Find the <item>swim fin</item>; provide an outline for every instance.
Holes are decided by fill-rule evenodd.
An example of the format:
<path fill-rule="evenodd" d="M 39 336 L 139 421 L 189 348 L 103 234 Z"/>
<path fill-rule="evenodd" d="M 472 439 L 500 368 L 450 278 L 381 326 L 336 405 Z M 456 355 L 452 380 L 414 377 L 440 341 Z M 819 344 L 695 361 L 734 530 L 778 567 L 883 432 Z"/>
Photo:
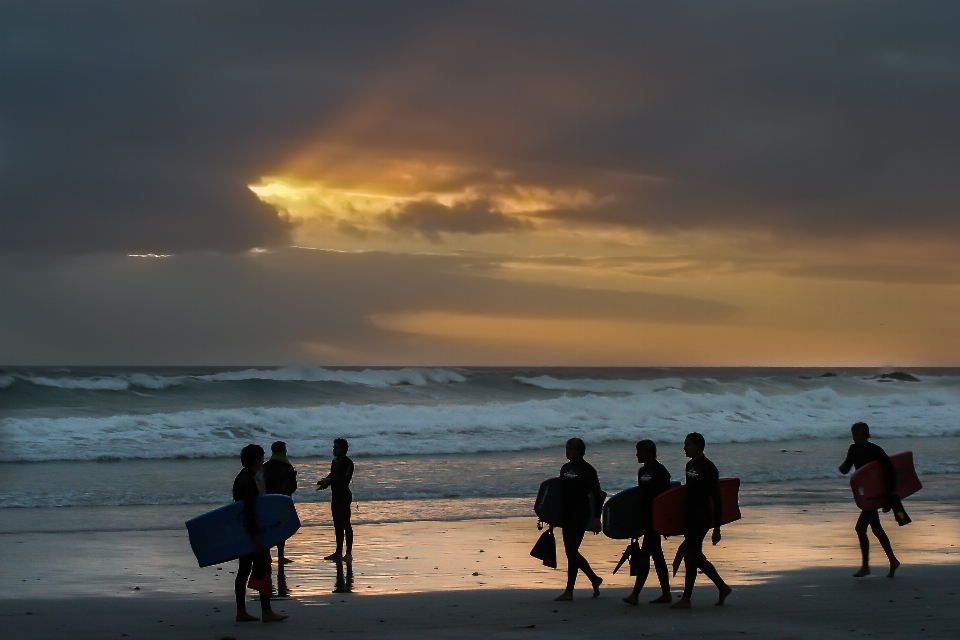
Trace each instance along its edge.
<path fill-rule="evenodd" d="M 895 495 L 890 495 L 890 505 L 893 511 L 896 520 L 899 526 L 904 526 L 911 523 L 912 520 L 904 509 L 902 502 L 899 497 Z"/>

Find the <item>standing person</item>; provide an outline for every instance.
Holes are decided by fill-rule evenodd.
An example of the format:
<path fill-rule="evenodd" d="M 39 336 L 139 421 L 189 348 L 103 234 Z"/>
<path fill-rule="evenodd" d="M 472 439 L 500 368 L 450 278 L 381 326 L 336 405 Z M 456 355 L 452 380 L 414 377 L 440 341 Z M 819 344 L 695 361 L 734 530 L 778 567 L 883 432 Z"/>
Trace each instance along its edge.
<path fill-rule="evenodd" d="M 562 537 L 568 564 L 568 577 L 565 591 L 554 600 L 559 601 L 568 601 L 573 599 L 573 592 L 579 569 L 583 571 L 593 585 L 593 598 L 600 596 L 599 587 L 603 580 L 592 569 L 587 561 L 580 553 L 579 548 L 588 527 L 596 534 L 601 531 L 601 517 L 604 495 L 602 491 L 596 470 L 583 459 L 586 447 L 584 442 L 579 438 L 572 438 L 566 442 L 566 456 L 569 461 L 561 467 L 560 474 L 563 497 L 563 514 Z M 594 504 L 589 503 L 592 495 Z"/>
<path fill-rule="evenodd" d="M 640 518 L 643 534 L 643 540 L 638 557 L 630 563 L 638 569 L 634 588 L 630 594 L 623 599 L 627 604 L 638 605 L 639 594 L 648 576 L 651 557 L 660 583 L 662 594 L 657 598 L 649 602 L 652 604 L 669 603 L 673 600 L 670 591 L 668 571 L 661 544 L 660 534 L 653 530 L 653 500 L 670 487 L 670 473 L 657 459 L 656 444 L 650 440 L 640 440 L 636 446 L 636 457 L 641 466 L 638 471 L 638 485 L 640 489 Z"/>
<path fill-rule="evenodd" d="M 715 465 L 704 456 L 705 440 L 701 434 L 694 432 L 687 435 L 684 442 L 684 454 L 691 459 L 686 466 L 686 527 L 683 553 L 686 573 L 683 595 L 671 608 L 689 608 L 698 568 L 715 583 L 720 593 L 717 605 L 722 606 L 732 590 L 722 579 L 714 567 L 706 558 L 702 549 L 704 539 L 712 524 L 713 529 L 712 544 L 717 545 L 721 539 L 722 502 L 719 485 L 719 473 Z"/>
<path fill-rule="evenodd" d="M 271 459 L 265 463 L 263 467 L 264 478 L 266 487 L 266 494 L 280 494 L 290 496 L 297 490 L 297 472 L 287 457 L 286 443 L 278 440 L 271 445 Z M 285 543 L 283 541 L 277 544 L 278 556 L 278 566 L 281 570 L 283 565 L 294 562 L 284 556 Z"/>
<path fill-rule="evenodd" d="M 257 497 L 264 492 L 262 473 L 265 452 L 259 445 L 249 444 L 241 452 L 241 461 L 243 468 L 236 477 L 233 486 L 233 499 L 244 503 L 244 520 L 245 526 L 254 539 L 255 549 L 253 553 L 240 557 L 235 582 L 235 591 L 237 610 L 236 618 L 237 622 L 256 621 L 261 619 L 247 613 L 245 606 L 245 596 L 248 579 L 252 571 L 257 578 L 269 572 L 270 562 L 269 549 L 263 545 L 257 520 L 256 507 Z M 263 622 L 280 622 L 288 617 L 271 611 L 270 594 L 260 591 L 260 598 Z"/>
<path fill-rule="evenodd" d="M 354 463 L 347 455 L 349 445 L 347 440 L 343 438 L 334 439 L 333 452 L 334 458 L 331 463 L 331 470 L 329 474 L 318 482 L 318 490 L 330 487 L 332 492 L 331 507 L 336 539 L 336 552 L 325 557 L 326 560 L 343 561 L 352 562 L 353 531 L 350 520 L 352 496 L 350 485 L 354 471 Z M 344 540 L 346 544 L 346 554 L 343 553 Z"/>
<path fill-rule="evenodd" d="M 838 469 L 844 475 L 848 473 L 852 466 L 857 469 L 873 461 L 879 461 L 883 469 L 889 495 L 893 494 L 896 487 L 896 471 L 890 459 L 881 447 L 868 441 L 870 436 L 868 425 L 862 421 L 852 425 L 851 430 L 854 443 L 849 447 L 846 458 Z M 882 527 L 877 509 L 863 509 L 857 521 L 855 529 L 859 539 L 862 557 L 862 567 L 852 576 L 865 577 L 871 573 L 869 565 L 869 542 L 866 531 L 869 526 L 880 543 L 886 554 L 891 565 L 887 577 L 893 578 L 897 569 L 901 564 L 895 556 L 889 538 Z"/>

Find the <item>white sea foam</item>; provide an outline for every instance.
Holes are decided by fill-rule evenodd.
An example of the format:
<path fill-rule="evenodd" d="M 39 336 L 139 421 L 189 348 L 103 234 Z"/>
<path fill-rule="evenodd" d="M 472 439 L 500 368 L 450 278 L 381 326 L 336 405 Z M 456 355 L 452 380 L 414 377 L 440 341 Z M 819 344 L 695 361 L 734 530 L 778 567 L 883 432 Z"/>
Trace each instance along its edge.
<path fill-rule="evenodd" d="M 466 378 L 456 372 L 437 368 L 367 369 L 362 371 L 342 370 L 334 370 L 318 367 L 285 367 L 277 369 L 248 369 L 240 371 L 230 371 L 192 377 L 197 380 L 216 382 L 254 380 L 322 382 L 336 382 L 372 386 L 414 385 L 421 386 L 437 383 L 465 382 Z"/>
<path fill-rule="evenodd" d="M 0 388 L 11 386 L 17 378 L 38 386 L 72 390 L 103 391 L 124 391 L 134 388 L 158 390 L 191 382 L 209 383 L 214 382 L 268 381 L 285 382 L 331 382 L 378 387 L 401 385 L 423 386 L 467 381 L 464 376 L 454 371 L 436 368 L 372 369 L 360 371 L 340 370 L 305 366 L 273 369 L 249 369 L 238 371 L 227 371 L 203 375 L 154 375 L 142 373 L 126 373 L 114 375 L 71 376 L 18 375 L 0 377 Z"/>
<path fill-rule="evenodd" d="M 579 391 L 597 393 L 627 393 L 634 394 L 661 391 L 668 389 L 682 389 L 686 381 L 680 378 L 670 378 L 650 380 L 610 379 L 558 379 L 550 376 L 522 377 L 513 378 L 521 383 L 550 390 Z"/>
<path fill-rule="evenodd" d="M 703 432 L 711 442 L 775 441 L 845 436 L 850 423 L 866 419 L 876 437 L 960 435 L 960 390 L 955 387 L 843 396 L 829 386 L 788 394 L 765 395 L 751 388 L 738 393 L 690 393 L 674 388 L 622 396 L 592 395 L 506 403 L 419 405 L 338 405 L 303 408 L 254 408 L 210 409 L 146 415 L 58 418 L 6 418 L 0 421 L 0 432 L 5 443 L 0 461 L 29 460 L 124 458 L 233 457 L 239 446 L 251 441 L 286 440 L 302 455 L 326 455 L 331 439 L 340 435 L 351 439 L 351 451 L 361 455 L 457 453 L 530 449 L 558 446 L 573 435 L 597 442 L 650 438 L 660 442 L 680 442 L 691 429 Z"/>

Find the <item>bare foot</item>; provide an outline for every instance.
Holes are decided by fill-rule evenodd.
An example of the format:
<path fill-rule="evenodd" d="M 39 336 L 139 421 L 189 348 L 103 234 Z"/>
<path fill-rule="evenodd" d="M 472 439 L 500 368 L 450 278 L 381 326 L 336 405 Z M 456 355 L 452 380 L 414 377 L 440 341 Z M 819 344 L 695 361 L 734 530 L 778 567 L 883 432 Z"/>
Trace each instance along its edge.
<path fill-rule="evenodd" d="M 719 588 L 720 593 L 718 603 L 717 601 L 716 606 L 723 606 L 726 598 L 733 592 L 732 588 L 725 584 Z"/>
<path fill-rule="evenodd" d="M 654 604 L 671 603 L 672 601 L 672 596 L 670 593 L 666 593 L 655 599 L 650 601 L 650 604 Z"/>
<path fill-rule="evenodd" d="M 890 562 L 890 568 L 889 572 L 886 577 L 891 578 L 895 578 L 895 573 L 901 564 L 898 560 L 895 559 Z"/>
<path fill-rule="evenodd" d="M 353 561 L 352 553 L 347 553 L 347 554 L 343 556 L 342 560 L 349 563 Z"/>
<path fill-rule="evenodd" d="M 240 622 L 259 621 L 261 619 L 252 615 L 245 611 L 238 611 L 236 615 L 236 621 Z"/>
<path fill-rule="evenodd" d="M 603 579 L 598 576 L 596 581 L 592 581 L 593 593 L 592 598 L 596 598 L 600 596 L 600 590 L 599 588 L 603 581 Z"/>
<path fill-rule="evenodd" d="M 853 574 L 852 573 L 853 577 L 859 577 L 857 578 L 868 576 L 871 572 L 869 566 L 865 565 L 860 568 L 860 570 Z"/>
<path fill-rule="evenodd" d="M 569 601 L 573 600 L 573 595 L 571 591 L 564 591 L 561 595 L 555 598 L 555 601 Z"/>
<path fill-rule="evenodd" d="M 340 552 L 335 552 L 325 557 L 324 556 L 324 560 L 335 561 L 342 560 L 342 556 Z"/>
<path fill-rule="evenodd" d="M 634 605 L 638 605 L 638 593 L 632 593 L 628 596 L 623 598 L 623 601 L 628 604 Z"/>
<path fill-rule="evenodd" d="M 289 564 L 294 562 L 293 560 L 285 557 L 281 558 L 280 559 L 280 564 Z"/>
<path fill-rule="evenodd" d="M 691 601 L 687 598 L 681 598 L 680 600 L 670 606 L 671 609 L 686 609 L 691 608 Z"/>
<path fill-rule="evenodd" d="M 275 613 L 271 609 L 263 612 L 263 617 L 262 621 L 266 623 L 269 622 L 279 622 L 284 620 L 289 616 Z"/>

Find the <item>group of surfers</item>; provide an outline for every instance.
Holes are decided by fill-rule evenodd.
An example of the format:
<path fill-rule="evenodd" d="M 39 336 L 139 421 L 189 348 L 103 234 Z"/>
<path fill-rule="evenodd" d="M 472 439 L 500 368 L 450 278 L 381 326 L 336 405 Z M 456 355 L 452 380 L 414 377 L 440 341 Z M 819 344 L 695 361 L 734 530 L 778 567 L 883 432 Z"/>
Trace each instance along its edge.
<path fill-rule="evenodd" d="M 638 474 L 640 521 L 644 534 L 642 544 L 630 563 L 636 575 L 635 586 L 623 602 L 636 606 L 653 561 L 662 593 L 651 604 L 672 603 L 671 608 L 689 608 L 698 570 L 710 578 L 719 590 L 717 605 L 722 606 L 732 591 L 703 552 L 704 540 L 712 528 L 711 543 L 716 546 L 721 540 L 722 501 L 717 466 L 704 455 L 706 443 L 702 434 L 693 431 L 684 438 L 683 449 L 688 461 L 685 468 L 686 494 L 685 534 L 674 561 L 674 576 L 682 559 L 686 572 L 682 597 L 675 603 L 670 591 L 669 574 L 659 535 L 653 528 L 653 501 L 671 486 L 671 474 L 657 459 L 657 445 L 651 440 L 641 440 L 636 445 Z M 560 474 L 563 490 L 563 516 L 562 539 L 568 565 L 566 589 L 554 600 L 572 601 L 577 575 L 582 571 L 591 582 L 594 597 L 599 597 L 602 581 L 579 550 L 587 531 L 600 533 L 603 495 L 596 469 L 585 460 L 586 445 L 581 438 L 572 438 L 566 442 L 566 463 L 561 467 Z M 245 591 L 251 574 L 258 579 L 269 573 L 271 561 L 269 550 L 262 544 L 256 519 L 256 497 L 265 493 L 292 495 L 297 486 L 295 469 L 286 457 L 286 443 L 274 442 L 270 461 L 264 462 L 265 452 L 259 445 L 250 444 L 241 451 L 242 470 L 236 477 L 233 488 L 234 501 L 244 501 L 245 522 L 255 541 L 255 552 L 240 558 L 235 584 L 237 621 L 254 621 L 259 619 L 245 611 Z M 350 522 L 352 496 L 350 487 L 354 466 L 347 454 L 349 444 L 344 438 L 337 438 L 334 443 L 330 473 L 316 483 L 318 489 L 331 488 L 331 507 L 336 538 L 336 551 L 324 559 L 341 562 L 352 561 L 353 531 Z M 876 460 L 883 466 L 888 491 L 892 496 L 896 483 L 895 469 L 882 448 L 871 442 L 867 423 L 859 422 L 851 426 L 853 441 L 839 470 L 843 474 Z M 870 574 L 868 528 L 872 529 L 891 563 L 887 577 L 892 578 L 900 564 L 881 525 L 877 509 L 863 509 L 856 526 L 863 562 L 855 577 L 863 577 Z M 269 588 L 260 591 L 263 622 L 281 621 L 287 617 L 271 611 Z M 292 561 L 284 556 L 283 543 L 278 546 L 278 569 Z"/>
<path fill-rule="evenodd" d="M 702 551 L 707 533 L 712 529 L 711 542 L 716 546 L 721 540 L 722 500 L 717 466 L 704 455 L 705 439 L 699 432 L 686 435 L 683 445 L 684 455 L 690 459 L 685 466 L 686 496 L 685 532 L 674 563 L 674 576 L 682 559 L 686 572 L 682 597 L 674 604 L 669 582 L 669 574 L 659 535 L 653 527 L 653 501 L 672 486 L 670 472 L 657 459 L 656 442 L 641 439 L 636 445 L 638 468 L 639 505 L 641 530 L 646 532 L 639 550 L 631 560 L 631 567 L 636 575 L 635 586 L 624 602 L 635 606 L 648 576 L 651 559 L 657 574 L 662 592 L 651 604 L 672 603 L 670 608 L 689 609 L 698 571 L 710 578 L 719 590 L 718 606 L 722 606 L 732 591 Z M 591 582 L 594 597 L 598 597 L 602 578 L 595 573 L 579 550 L 586 531 L 600 532 L 603 496 L 597 472 L 584 458 L 586 447 L 581 438 L 571 438 L 566 444 L 566 456 L 569 461 L 561 467 L 560 476 L 563 489 L 563 520 L 562 539 L 568 565 L 566 589 L 555 600 L 571 601 L 578 573 L 582 571 Z M 876 460 L 882 465 L 888 493 L 893 495 L 896 484 L 896 472 L 890 459 L 881 447 L 869 441 L 869 426 L 862 421 L 850 427 L 853 441 L 839 470 L 843 475 Z M 882 526 L 877 509 L 862 509 L 855 528 L 861 549 L 862 563 L 855 577 L 870 575 L 868 527 L 872 529 L 891 563 L 887 577 L 893 578 L 900 563 Z"/>

